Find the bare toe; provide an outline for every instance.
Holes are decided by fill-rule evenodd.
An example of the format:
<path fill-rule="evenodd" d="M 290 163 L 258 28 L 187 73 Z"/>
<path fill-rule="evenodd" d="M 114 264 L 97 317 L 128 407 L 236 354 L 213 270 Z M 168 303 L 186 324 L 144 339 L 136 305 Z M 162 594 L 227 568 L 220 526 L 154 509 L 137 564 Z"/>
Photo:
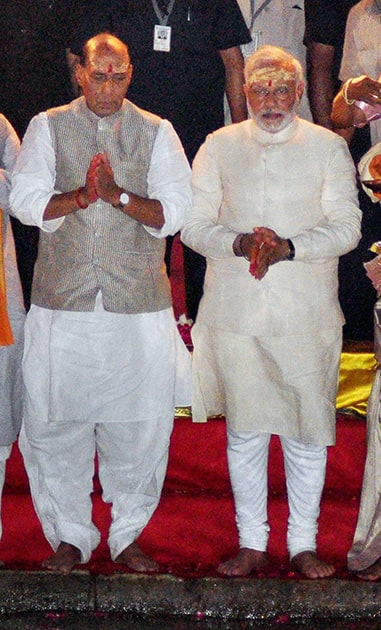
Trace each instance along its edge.
<path fill-rule="evenodd" d="M 298 554 L 292 558 L 292 564 L 295 569 L 307 577 L 313 579 L 329 577 L 335 572 L 335 567 L 332 565 L 327 563 L 319 558 L 315 552 L 311 551 L 305 551 Z"/>
<path fill-rule="evenodd" d="M 43 567 L 50 570 L 59 572 L 65 575 L 69 574 L 76 564 L 81 563 L 81 553 L 79 549 L 73 545 L 63 542 L 61 542 L 58 547 L 56 552 L 51 556 L 42 562 Z"/>
<path fill-rule="evenodd" d="M 121 554 L 116 558 L 115 562 L 127 565 L 131 569 L 138 572 L 157 572 L 159 568 L 159 564 L 142 551 L 137 543 L 133 542 L 121 552 Z"/>
<path fill-rule="evenodd" d="M 268 560 L 265 552 L 247 548 L 241 548 L 235 557 L 225 562 L 220 564 L 217 570 L 221 574 L 229 576 L 247 576 L 253 571 L 262 569 L 268 565 Z"/>
<path fill-rule="evenodd" d="M 357 572 L 356 574 L 360 579 L 368 581 L 375 581 L 381 578 L 381 557 L 373 564 L 367 568 L 363 570 Z"/>

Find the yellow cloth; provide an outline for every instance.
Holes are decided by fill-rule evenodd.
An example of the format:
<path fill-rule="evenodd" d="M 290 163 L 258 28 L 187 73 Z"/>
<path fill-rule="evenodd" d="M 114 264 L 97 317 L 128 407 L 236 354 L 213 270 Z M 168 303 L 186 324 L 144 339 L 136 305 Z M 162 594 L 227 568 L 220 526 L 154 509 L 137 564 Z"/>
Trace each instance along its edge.
<path fill-rule="evenodd" d="M 341 357 L 339 379 L 339 386 L 336 405 L 338 410 L 349 410 L 365 416 L 367 411 L 367 403 L 376 372 L 376 361 L 374 353 L 364 353 L 358 352 L 350 353 L 342 352 Z"/>
<path fill-rule="evenodd" d="M 6 287 L 5 279 L 4 260 L 3 252 L 4 252 L 2 217 L 2 212 L 0 209 L 0 346 L 10 345 L 14 343 L 12 332 L 7 312 Z"/>

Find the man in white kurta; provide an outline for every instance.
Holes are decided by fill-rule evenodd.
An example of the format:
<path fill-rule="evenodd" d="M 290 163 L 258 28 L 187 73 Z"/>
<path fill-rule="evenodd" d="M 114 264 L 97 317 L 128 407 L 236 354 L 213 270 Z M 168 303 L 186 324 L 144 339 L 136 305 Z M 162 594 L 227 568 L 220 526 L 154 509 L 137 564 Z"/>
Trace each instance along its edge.
<path fill-rule="evenodd" d="M 190 209 L 190 169 L 178 138 L 169 122 L 141 110 L 124 98 L 133 73 L 127 48 L 119 39 L 103 33 L 88 41 L 76 77 L 84 95 L 66 106 L 44 112 L 33 119 L 27 131 L 14 174 L 11 203 L 17 216 L 27 224 L 36 224 L 42 229 L 33 285 L 32 306 L 27 318 L 23 367 L 26 386 L 26 409 L 20 442 L 30 480 L 33 499 L 46 536 L 55 552 L 43 566 L 67 574 L 76 563 L 88 561 L 101 536 L 91 520 L 91 494 L 95 451 L 97 455 L 104 501 L 112 503 L 112 522 L 109 534 L 111 557 L 137 571 L 158 570 L 157 562 L 142 552 L 136 540 L 158 504 L 165 473 L 175 404 L 187 404 L 190 357 L 178 334 L 171 306 L 170 290 L 163 260 L 166 236 L 180 230 Z"/>
<path fill-rule="evenodd" d="M 220 565 L 219 572 L 228 575 L 244 575 L 265 566 L 269 527 L 267 520 L 267 467 L 268 447 L 271 434 L 280 435 L 284 454 L 290 514 L 287 537 L 288 550 L 295 568 L 309 578 L 326 577 L 334 573 L 334 567 L 316 555 L 317 520 L 325 473 L 327 446 L 335 441 L 335 401 L 343 319 L 337 296 L 337 258 L 355 247 L 360 237 L 360 213 L 357 203 L 354 167 L 344 140 L 329 131 L 298 118 L 296 113 L 303 88 L 302 70 L 298 61 L 281 49 L 266 45 L 250 56 L 245 65 L 245 90 L 252 119 L 210 134 L 193 163 L 194 209 L 181 234 L 185 243 L 207 257 L 207 275 L 198 317 L 192 333 L 194 345 L 194 388 L 192 408 L 194 421 L 205 421 L 208 415 L 224 413 L 227 421 L 229 470 L 235 499 L 240 549 L 236 557 Z"/>
<path fill-rule="evenodd" d="M 18 154 L 20 144 L 17 135 L 12 126 L 4 116 L 0 114 L 0 241 L 1 248 L 0 255 L 0 297 L 5 303 L 0 305 L 1 318 L 0 327 L 0 505 L 5 475 L 6 462 L 11 452 L 12 445 L 17 437 L 21 425 L 22 413 L 22 401 L 23 397 L 21 363 L 23 348 L 25 313 L 20 279 L 17 266 L 15 247 L 9 213 L 10 176 Z M 10 327 L 12 339 L 4 339 L 4 319 Z M 0 538 L 2 531 L 2 526 L 0 517 Z M 4 294 L 2 284 L 4 280 Z"/>

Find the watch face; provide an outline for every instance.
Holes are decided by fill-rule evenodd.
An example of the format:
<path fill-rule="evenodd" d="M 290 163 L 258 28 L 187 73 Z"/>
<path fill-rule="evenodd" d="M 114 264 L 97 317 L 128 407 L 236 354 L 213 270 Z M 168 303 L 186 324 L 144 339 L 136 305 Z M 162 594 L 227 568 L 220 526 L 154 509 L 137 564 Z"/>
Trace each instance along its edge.
<path fill-rule="evenodd" d="M 129 195 L 126 193 L 122 193 L 119 200 L 120 204 L 124 206 L 125 205 L 129 202 Z"/>

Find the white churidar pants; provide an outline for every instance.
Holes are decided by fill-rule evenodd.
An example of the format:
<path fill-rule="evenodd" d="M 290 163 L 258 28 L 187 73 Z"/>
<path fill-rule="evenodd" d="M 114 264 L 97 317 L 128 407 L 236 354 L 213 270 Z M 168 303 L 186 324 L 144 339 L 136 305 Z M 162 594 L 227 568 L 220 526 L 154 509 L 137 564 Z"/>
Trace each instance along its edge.
<path fill-rule="evenodd" d="M 228 462 L 235 503 L 240 546 L 266 552 L 269 533 L 267 510 L 268 480 L 267 475 L 268 453 L 271 434 L 256 432 L 238 432 L 228 429 Z M 327 452 L 326 447 L 303 443 L 295 439 L 280 436 L 284 456 L 290 516 L 289 514 L 287 537 L 287 547 L 291 558 L 303 551 L 316 551 L 317 520 L 320 512 L 320 501 L 325 479 Z"/>

